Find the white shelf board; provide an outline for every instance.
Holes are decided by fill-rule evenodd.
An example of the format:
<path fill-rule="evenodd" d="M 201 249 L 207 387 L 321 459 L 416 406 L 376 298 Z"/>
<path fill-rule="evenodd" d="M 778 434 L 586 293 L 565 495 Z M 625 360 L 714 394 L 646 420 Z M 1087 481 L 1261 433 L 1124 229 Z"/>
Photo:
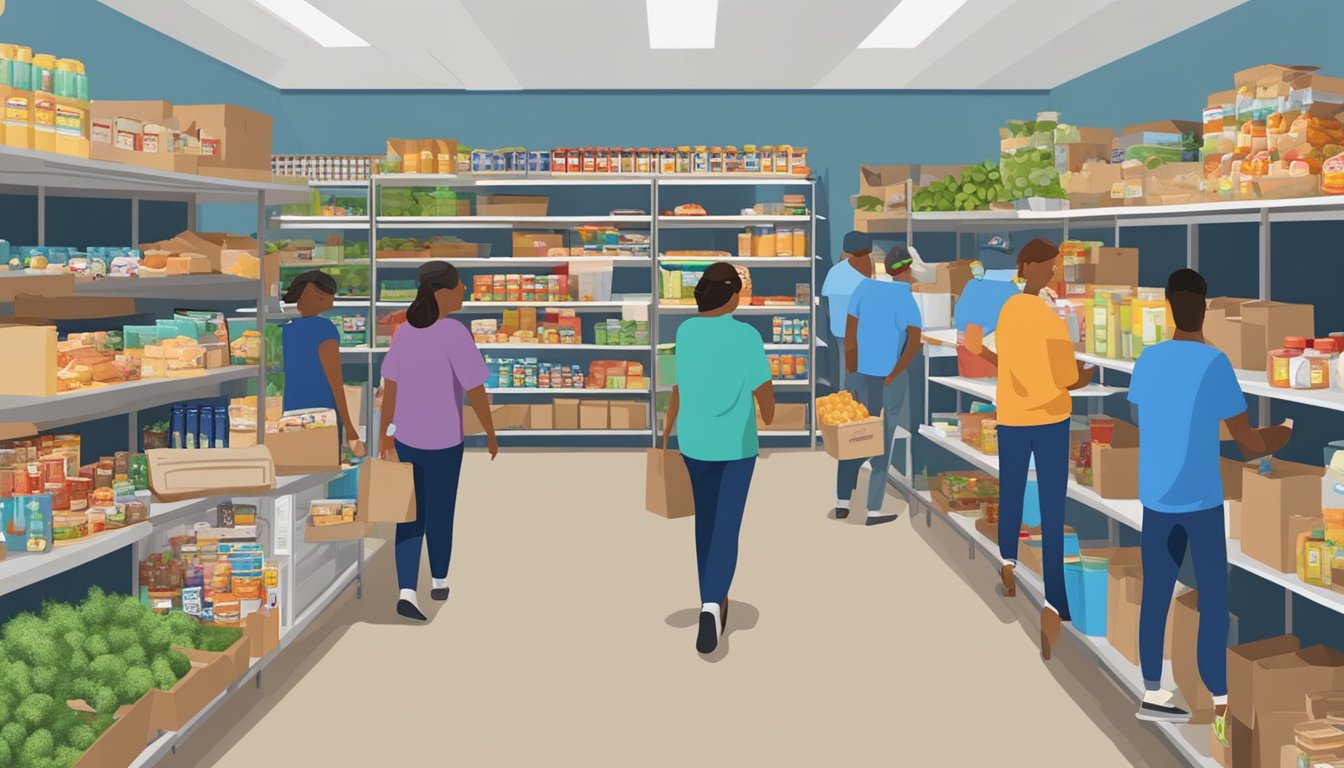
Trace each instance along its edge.
<path fill-rule="evenodd" d="M 477 343 L 477 348 L 483 350 L 515 350 L 566 351 L 573 350 L 615 352 L 625 351 L 638 352 L 648 352 L 653 348 L 649 345 L 626 345 L 568 344 L 539 344 L 517 343 Z"/>
<path fill-rule="evenodd" d="M 270 226 L 275 229 L 286 230 L 367 230 L 369 226 L 368 215 L 348 216 L 311 216 L 279 215 L 270 218 Z"/>
<path fill-rule="evenodd" d="M 52 397 L 0 396 L 0 422 L 32 422 L 40 428 L 52 427 L 122 414 L 216 391 L 222 383 L 258 376 L 257 366 L 230 366 L 206 371 L 202 376 L 186 378 L 154 378 L 90 389 L 61 393 Z"/>
<path fill-rule="evenodd" d="M 778 379 L 772 380 L 773 386 L 779 388 L 788 388 L 807 387 L 811 385 L 810 379 Z"/>
<path fill-rule="evenodd" d="M 1245 394 L 1288 402 L 1293 402 L 1336 411 L 1344 411 L 1344 391 L 1337 389 L 1303 390 L 1274 387 L 1268 384 L 1265 372 L 1244 370 L 1234 371 L 1240 386 Z M 1092 355 L 1079 354 L 1078 358 L 1102 368 L 1133 374 L 1135 361 L 1116 360 Z"/>
<path fill-rule="evenodd" d="M 1122 655 L 1105 638 L 1085 635 L 1074 627 L 1073 623 L 1065 622 L 1063 635 L 1069 637 L 1097 660 L 1119 685 L 1137 701 L 1142 697 L 1144 689 L 1141 670 Z M 1187 764 L 1203 768 L 1218 768 L 1218 764 L 1207 752 L 1208 726 L 1160 723 L 1155 725 L 1169 743 L 1182 757 Z M 988 539 L 975 528 L 975 518 L 954 514 L 935 513 L 943 517 L 983 552 L 991 563 L 997 563 L 998 551 L 997 543 Z M 1044 604 L 1044 583 L 1031 569 L 1019 568 L 1016 573 L 1017 583 L 1036 606 Z M 1163 671 L 1164 688 L 1171 690 L 1175 688 L 1171 663 L 1164 660 Z M 927 491 L 918 493 L 926 506 L 932 509 L 931 495 Z"/>
<path fill-rule="evenodd" d="M 804 344 L 765 343 L 764 345 L 766 352 L 786 351 L 801 352 L 805 352 L 809 351 L 809 346 Z M 818 346 L 824 346 L 819 343 Z"/>
<path fill-rule="evenodd" d="M 1117 223 L 1123 226 L 1168 226 L 1205 223 L 1255 222 L 1262 211 L 1269 213 L 1271 221 L 1303 221 L 1336 219 L 1344 215 L 1344 202 L 1337 195 L 1275 200 L 1216 201 L 1173 205 L 1149 205 L 1043 211 L 914 212 L 911 216 L 911 223 L 917 231 L 969 231 L 985 227 L 1014 228 L 1035 227 L 1046 229 L 1068 222 L 1102 227 Z"/>
<path fill-rule="evenodd" d="M 478 302 L 472 301 L 464 302 L 462 312 L 495 312 L 510 308 L 527 307 L 545 308 L 549 307 L 571 309 L 577 312 L 613 312 L 629 307 L 649 307 L 649 300 L 627 300 L 598 301 L 584 302 L 575 301 L 561 302 L 548 302 L 542 301 L 524 302 L 502 301 Z M 410 302 L 385 302 L 379 301 L 378 307 L 409 306 Z"/>
<path fill-rule="evenodd" d="M 149 536 L 152 530 L 151 524 L 140 523 L 128 527 L 110 530 L 55 548 L 50 553 L 34 554 L 11 552 L 7 558 L 0 562 L 0 595 L 8 594 L 79 566 L 133 544 Z"/>
<path fill-rule="evenodd" d="M 616 396 L 646 396 L 650 393 L 648 389 L 609 389 L 587 388 L 533 388 L 511 387 L 496 387 L 486 389 L 488 394 L 501 395 L 550 395 L 599 397 Z"/>
<path fill-rule="evenodd" d="M 658 186 L 811 186 L 814 182 L 808 177 L 785 174 L 737 174 L 729 175 L 707 174 L 689 174 L 685 175 L 658 176 Z"/>
<path fill-rule="evenodd" d="M 500 437 L 566 437 L 585 436 L 608 437 L 648 437 L 653 433 L 649 430 L 588 429 L 568 430 L 532 430 L 498 430 L 496 434 Z M 482 438 L 484 434 L 467 435 L 469 437 Z"/>
<path fill-rule="evenodd" d="M 606 224 L 630 226 L 649 226 L 653 219 L 648 215 L 607 215 L 596 214 L 584 216 L 466 216 L 398 217 L 378 216 L 377 225 L 380 230 L 407 229 L 460 229 L 483 228 L 511 228 L 516 225 L 544 229 L 565 229 L 582 224 Z"/>
<path fill-rule="evenodd" d="M 650 257 L 630 256 L 578 256 L 576 257 L 503 257 L 450 259 L 420 258 L 378 258 L 377 263 L 379 270 L 404 268 L 405 269 L 415 268 L 432 261 L 448 261 L 458 268 L 474 267 L 480 268 L 541 267 L 580 263 L 612 262 L 614 267 L 650 267 L 651 261 Z"/>
<path fill-rule="evenodd" d="M 765 215 L 716 215 L 694 216 L 660 216 L 657 221 L 660 228 L 673 229 L 738 228 L 754 226 L 793 225 L 810 225 L 813 217 L 805 215 Z"/>
<path fill-rule="evenodd" d="M 303 202 L 309 198 L 309 189 L 304 183 L 254 182 L 160 170 L 106 161 L 94 160 L 44 152 L 0 146 L 0 186 L 27 188 L 44 187 L 49 195 L 92 197 L 140 195 L 148 199 L 152 196 L 184 199 L 194 195 L 198 203 L 216 202 L 257 203 L 263 194 L 267 205 L 289 202 Z"/>
<path fill-rule="evenodd" d="M 186 517 L 209 509 L 233 498 L 252 498 L 263 497 L 268 498 L 298 493 L 313 488 L 324 485 L 339 477 L 345 470 L 334 470 L 298 475 L 277 476 L 274 489 L 262 494 L 229 494 L 170 502 L 156 501 L 151 498 L 147 499 L 151 525 L 159 525 Z"/>
<path fill-rule="evenodd" d="M 371 347 L 366 345 L 351 347 L 340 347 L 341 354 L 346 356 L 385 353 L 388 351 L 388 347 Z"/>
<path fill-rule="evenodd" d="M 659 259 L 660 263 L 671 264 L 686 264 L 711 263 L 720 261 L 753 266 L 766 267 L 811 269 L 811 260 L 805 256 L 799 257 L 743 257 L 735 256 L 716 258 L 692 257 L 676 257 L 663 255 Z"/>
<path fill-rule="evenodd" d="M 805 430 L 780 430 L 758 429 L 758 437 L 763 438 L 803 438 L 815 436 L 820 436 L 819 430 L 814 435 Z"/>
<path fill-rule="evenodd" d="M 734 311 L 733 315 L 760 315 L 777 314 L 781 315 L 798 314 L 806 314 L 810 312 L 810 308 L 805 305 L 790 305 L 768 306 L 752 305 L 748 306 L 740 306 Z M 658 307 L 659 313 L 678 314 L 696 314 L 698 310 L 695 304 L 663 304 Z"/>
<path fill-rule="evenodd" d="M 1285 573 L 1246 555 L 1242 552 L 1240 540 L 1230 538 L 1227 543 L 1229 563 L 1292 592 L 1338 613 L 1344 614 L 1344 593 L 1325 588 L 1307 584 L 1298 579 L 1296 573 Z"/>
<path fill-rule="evenodd" d="M 968 378 L 957 376 L 931 376 L 927 379 L 932 383 L 940 384 L 990 402 L 994 402 L 996 397 L 996 378 Z M 1071 391 L 1070 395 L 1075 398 L 1106 397 L 1127 391 L 1125 388 L 1114 387 L 1092 384 L 1080 389 Z"/>
<path fill-rule="evenodd" d="M 374 177 L 380 186 L 475 186 L 479 187 L 508 186 L 650 186 L 655 177 L 650 174 L 565 174 L 511 172 L 485 173 L 443 174 L 379 174 Z"/>
<path fill-rule="evenodd" d="M 309 179 L 308 184 L 309 188 L 326 189 L 358 189 L 363 190 L 367 189 L 369 183 L 367 179 L 359 180 L 315 180 Z"/>

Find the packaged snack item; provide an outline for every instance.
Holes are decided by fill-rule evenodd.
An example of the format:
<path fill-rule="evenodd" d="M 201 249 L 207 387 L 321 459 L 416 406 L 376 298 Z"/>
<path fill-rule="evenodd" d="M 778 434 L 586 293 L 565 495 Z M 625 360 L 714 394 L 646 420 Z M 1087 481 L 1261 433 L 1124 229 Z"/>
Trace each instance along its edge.
<path fill-rule="evenodd" d="M 184 613 L 198 619 L 200 618 L 203 611 L 203 605 L 202 588 L 198 586 L 194 587 L 184 587 L 181 594 L 182 608 Z"/>
<path fill-rule="evenodd" d="M 1344 194 L 1344 151 L 1322 162 L 1321 171 L 1321 193 L 1332 195 Z"/>

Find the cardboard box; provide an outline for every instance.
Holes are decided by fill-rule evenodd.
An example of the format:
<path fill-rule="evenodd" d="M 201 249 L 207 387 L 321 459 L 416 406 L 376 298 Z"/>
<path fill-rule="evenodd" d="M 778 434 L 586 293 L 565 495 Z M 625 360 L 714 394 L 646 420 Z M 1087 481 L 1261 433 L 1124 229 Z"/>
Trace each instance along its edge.
<path fill-rule="evenodd" d="M 565 233 L 543 232 L 513 232 L 512 237 L 512 257 L 545 258 L 551 248 L 562 248 L 565 244 Z"/>
<path fill-rule="evenodd" d="M 905 221 L 910 203 L 906 194 L 912 195 L 918 188 L 911 183 L 908 190 L 906 182 L 916 178 L 919 167 L 908 165 L 861 165 L 859 171 L 859 183 L 858 198 L 874 198 L 881 201 L 881 211 L 854 209 L 854 227 L 857 231 L 869 233 L 892 233 L 905 231 Z"/>
<path fill-rule="evenodd" d="M 151 693 L 132 705 L 123 706 L 117 710 L 116 719 L 80 757 L 74 764 L 74 768 L 111 768 L 132 765 L 144 750 L 152 736 L 156 738 L 159 732 L 151 727 L 156 697 Z"/>
<path fill-rule="evenodd" d="M 1198 136 L 1202 134 L 1202 123 L 1198 121 L 1176 120 L 1157 120 L 1124 127 L 1119 133 L 1121 137 L 1132 134 L 1149 133 L 1162 133 L 1183 134 L 1192 133 Z"/>
<path fill-rule="evenodd" d="M 1255 761 L 1253 730 L 1249 725 L 1229 716 L 1226 721 L 1227 727 L 1226 732 L 1229 742 L 1228 755 L 1230 768 L 1253 768 Z M 1210 727 L 1211 739 L 1213 731 Z"/>
<path fill-rule="evenodd" d="M 1209 300 L 1203 330 L 1206 340 L 1226 354 L 1235 369 L 1265 370 L 1267 349 L 1263 347 L 1263 339 L 1258 340 L 1244 332 L 1241 315 L 1243 306 L 1254 301 L 1250 299 L 1221 297 Z"/>
<path fill-rule="evenodd" d="M 272 456 L 276 475 L 297 475 L 339 469 L 341 465 L 340 431 L 337 426 L 265 434 L 264 441 Z"/>
<path fill-rule="evenodd" d="M 578 407 L 579 423 L 579 429 L 609 429 L 609 407 L 610 401 L 604 400 L 581 400 Z"/>
<path fill-rule="evenodd" d="M 1139 447 L 1123 448 L 1094 445 L 1092 451 L 1093 475 L 1093 489 L 1104 499 L 1134 499 L 1138 497 L 1138 473 Z"/>
<path fill-rule="evenodd" d="M 933 292 L 950 294 L 959 298 L 964 288 L 971 278 L 970 260 L 955 260 L 948 262 L 939 262 L 932 264 L 935 270 L 934 280 L 931 284 Z"/>
<path fill-rule="evenodd" d="M 1226 500 L 1241 500 L 1243 491 L 1243 472 L 1250 468 L 1250 464 L 1223 457 L 1220 457 L 1220 467 L 1224 496 Z M 1256 468 L 1258 474 L 1258 462 Z"/>
<path fill-rule="evenodd" d="M 1085 161 L 1080 170 L 1070 173 L 1065 183 L 1071 206 L 1075 208 L 1097 208 L 1118 206 L 1123 204 L 1123 187 L 1119 189 L 1117 194 L 1117 185 L 1121 185 L 1123 180 L 1121 165 L 1108 163 L 1104 160 Z"/>
<path fill-rule="evenodd" d="M 1307 712 L 1313 719 L 1344 718 L 1344 690 L 1308 693 L 1306 697 Z"/>
<path fill-rule="evenodd" d="M 1156 205 L 1175 205 L 1202 202 L 1206 199 L 1201 187 L 1204 183 L 1204 168 L 1201 162 L 1184 162 L 1180 163 L 1166 163 L 1145 172 L 1144 193 L 1147 204 Z"/>
<path fill-rule="evenodd" d="M 488 258 L 490 254 L 490 244 L 470 243 L 430 243 L 429 248 L 429 257 L 435 259 L 482 258 Z M 378 258 L 391 258 L 379 252 Z M 414 252 L 419 257 L 423 257 L 423 252 Z"/>
<path fill-rule="evenodd" d="M 221 653 L 214 653 L 185 648 L 174 648 L 191 660 L 191 670 L 169 690 L 153 689 L 146 695 L 152 698 L 150 728 L 164 730 L 179 730 L 234 681 L 230 659 Z"/>
<path fill-rule="evenodd" d="M 983 443 L 984 421 L 995 421 L 998 415 L 994 412 L 968 413 L 958 414 L 959 437 L 962 442 L 978 451 L 983 451 Z"/>
<path fill-rule="evenodd" d="M 1248 88 L 1253 92 L 1257 87 L 1280 83 L 1300 87 L 1305 83 L 1309 83 L 1312 76 L 1319 68 L 1315 66 L 1304 65 L 1263 64 L 1235 72 L 1234 81 L 1237 89 Z"/>
<path fill-rule="evenodd" d="M 1253 723 L 1258 727 L 1263 712 L 1301 712 L 1303 721 L 1310 718 L 1306 713 L 1306 696 L 1311 693 L 1326 693 L 1344 688 L 1344 654 L 1325 645 L 1316 645 L 1291 653 L 1261 658 L 1255 662 L 1252 682 L 1255 704 L 1255 719 Z"/>
<path fill-rule="evenodd" d="M 646 472 L 646 510 L 665 518 L 679 518 L 694 515 L 694 502 L 689 474 L 681 454 L 677 451 L 652 448 L 647 451 Z"/>
<path fill-rule="evenodd" d="M 94 140 L 90 144 L 90 159 L 124 164 L 164 171 L 189 174 L 196 174 L 199 170 L 200 156 L 176 152 L 171 153 L 167 152 L 151 153 L 120 148 L 112 144 Z M 98 125 L 95 121 L 94 126 L 96 131 Z"/>
<path fill-rule="evenodd" d="M 1210 756 L 1217 763 L 1224 768 L 1231 768 L 1233 758 L 1230 743 L 1233 732 L 1233 724 L 1229 717 L 1224 735 L 1228 738 L 1229 746 L 1224 746 L 1218 739 L 1212 727 L 1208 729 L 1209 737 L 1208 745 Z"/>
<path fill-rule="evenodd" d="M 1293 745 L 1296 726 L 1308 719 L 1305 712 L 1257 712 L 1256 720 L 1252 727 L 1253 755 L 1256 768 L 1275 768 L 1281 764 L 1284 747 Z"/>
<path fill-rule="evenodd" d="M 356 521 L 371 523 L 395 523 L 408 522 L 416 519 L 416 502 L 412 466 L 408 463 L 372 458 L 367 458 L 359 465 Z"/>
<path fill-rule="evenodd" d="M 374 532 L 376 527 L 373 523 L 360 519 L 358 514 L 354 522 L 328 525 L 313 525 L 310 521 L 304 530 L 304 542 L 322 542 L 351 541 L 370 537 Z"/>
<path fill-rule="evenodd" d="M 580 417 L 579 410 L 580 400 L 576 398 L 555 398 L 552 403 L 554 428 L 558 430 L 579 430 Z"/>
<path fill-rule="evenodd" d="M 262 658 L 276 650 L 279 646 L 280 613 L 278 609 L 263 607 L 247 615 L 244 619 L 245 635 L 249 642 L 249 657 L 254 658 Z"/>
<path fill-rule="evenodd" d="M 644 430 L 648 428 L 648 403 L 641 402 L 611 401 L 609 408 L 610 429 L 637 430 Z"/>
<path fill-rule="evenodd" d="M 273 489 L 275 482 L 274 461 L 265 445 L 239 448 L 185 449 L 153 449 L 146 451 L 149 468 L 149 487 L 160 501 L 171 501 L 229 495 L 245 496 L 263 494 Z"/>
<path fill-rule="evenodd" d="M 477 216 L 547 216 L 549 199 L 545 196 L 515 195 L 483 195 L 477 198 Z"/>
<path fill-rule="evenodd" d="M 1093 269 L 1093 279 L 1084 282 L 1107 285 L 1137 286 L 1139 282 L 1139 250 L 1135 248 L 1119 247 L 1121 248 L 1103 247 L 1098 249 L 1096 262 Z"/>
<path fill-rule="evenodd" d="M 1055 166 L 1060 173 L 1082 171 L 1087 162 L 1096 160 L 1107 161 L 1111 158 L 1111 142 L 1108 138 L 1104 143 L 1080 143 L 1059 144 L 1055 145 Z"/>
<path fill-rule="evenodd" d="M 496 430 L 525 430 L 530 428 L 530 420 L 531 407 L 526 404 L 510 404 L 506 405 L 494 405 L 491 409 L 492 420 Z"/>
<path fill-rule="evenodd" d="M 222 104 L 178 105 L 173 107 L 173 114 L 185 132 L 202 137 L 201 169 L 226 168 L 264 172 L 266 179 L 270 178 L 273 121 L 271 116 L 235 105 Z M 206 139 L 207 135 L 218 140 L 218 153 L 214 152 L 214 144 Z"/>
<path fill-rule="evenodd" d="M 822 425 L 820 429 L 824 447 L 828 455 L 838 460 L 865 458 L 882 455 L 882 438 L 883 422 L 881 417 L 871 417 L 859 421 L 838 425 Z"/>
<path fill-rule="evenodd" d="M 0 325 L 0 349 L 4 350 L 5 364 L 0 367 L 0 395 L 51 397 L 57 395 L 57 340 L 55 327 L 44 325 Z"/>
<path fill-rule="evenodd" d="M 776 402 L 773 422 L 767 426 L 760 420 L 759 409 L 757 407 L 757 425 L 758 431 L 766 432 L 775 431 L 803 431 L 807 430 L 808 408 L 807 404 L 790 404 Z"/>
<path fill-rule="evenodd" d="M 543 404 L 534 404 L 529 407 L 529 418 L 530 428 L 534 430 L 551 430 L 555 428 L 554 423 L 554 410 L 553 405 L 549 403 Z"/>
<path fill-rule="evenodd" d="M 1198 668 L 1197 641 L 1199 618 L 1197 591 L 1188 591 L 1176 596 L 1171 616 L 1173 649 L 1171 653 L 1173 676 L 1191 714 L 1190 724 L 1204 724 L 1212 722 L 1214 711 L 1212 696 L 1204 684 Z"/>
<path fill-rule="evenodd" d="M 11 303 L 20 295 L 51 297 L 72 297 L 75 291 L 75 276 L 70 274 L 29 274 L 21 272 L 0 272 L 0 303 Z M 16 310 L 13 314 L 17 316 L 25 316 Z"/>
<path fill-rule="evenodd" d="M 1291 635 L 1282 635 L 1231 647 L 1228 651 L 1228 714 L 1243 724 L 1254 723 L 1256 710 L 1255 667 L 1259 661 L 1279 656 L 1295 654 L 1301 648 L 1298 639 Z"/>
<path fill-rule="evenodd" d="M 1241 305 L 1241 314 L 1244 330 L 1261 347 L 1260 362 L 1253 370 L 1264 370 L 1268 350 L 1282 347 L 1286 336 L 1303 336 L 1311 339 L 1315 334 L 1314 306 L 1309 304 L 1295 304 L 1272 301 L 1252 301 Z"/>
<path fill-rule="evenodd" d="M 1243 512 L 1242 503 L 1238 500 L 1230 500 L 1226 502 L 1228 518 L 1227 534 L 1230 539 L 1241 539 L 1242 533 L 1242 526 Z"/>
<path fill-rule="evenodd" d="M 173 119 L 173 105 L 169 102 L 161 100 L 132 100 L 128 101 L 95 99 L 90 102 L 90 118 L 127 118 L 143 122 L 160 124 Z"/>
<path fill-rule="evenodd" d="M 1272 462 L 1270 475 L 1261 475 L 1254 467 L 1245 466 L 1242 476 L 1242 502 L 1245 513 L 1241 523 L 1243 553 L 1284 572 L 1296 571 L 1297 534 L 1323 525 L 1320 495 L 1320 482 L 1325 470 L 1321 467 L 1277 460 Z"/>

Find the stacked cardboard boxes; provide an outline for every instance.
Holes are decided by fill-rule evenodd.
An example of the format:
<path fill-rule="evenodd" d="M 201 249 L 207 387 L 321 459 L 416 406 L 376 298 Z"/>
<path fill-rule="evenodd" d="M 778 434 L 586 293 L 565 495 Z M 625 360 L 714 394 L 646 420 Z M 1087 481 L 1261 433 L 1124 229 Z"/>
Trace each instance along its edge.
<path fill-rule="evenodd" d="M 1242 471 L 1241 501 L 1245 509 L 1254 511 L 1243 516 L 1239 524 L 1243 553 L 1284 573 L 1296 571 L 1298 535 L 1324 526 L 1320 489 L 1324 468 L 1273 459 L 1269 474 L 1261 474 L 1256 466 L 1243 466 Z"/>
<path fill-rule="evenodd" d="M 1284 339 L 1288 336 L 1313 337 L 1315 326 L 1313 305 L 1231 298 L 1214 298 L 1209 301 L 1204 328 L 1204 335 L 1209 342 L 1227 354 L 1234 368 L 1255 371 L 1265 371 L 1269 351 L 1283 346 Z"/>
<path fill-rule="evenodd" d="M 161 170 L 208 175 L 250 181 L 270 181 L 272 122 L 271 116 L 234 105 L 174 105 L 164 100 L 149 101 L 93 101 L 90 107 L 89 155 L 94 159 L 123 163 Z"/>

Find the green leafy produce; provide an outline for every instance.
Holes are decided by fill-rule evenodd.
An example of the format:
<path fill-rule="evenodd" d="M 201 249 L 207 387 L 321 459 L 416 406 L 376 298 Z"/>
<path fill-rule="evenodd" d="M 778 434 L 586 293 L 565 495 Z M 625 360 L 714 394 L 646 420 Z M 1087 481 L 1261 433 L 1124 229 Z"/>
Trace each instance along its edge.
<path fill-rule="evenodd" d="M 1002 181 L 1002 175 L 997 165 L 991 160 L 965 168 L 960 177 L 948 176 L 917 190 L 913 199 L 913 206 L 915 211 L 971 211 L 988 209 L 991 203 L 1011 200 L 1010 196 Z"/>
<path fill-rule="evenodd" d="M 881 212 L 884 207 L 882 199 L 871 195 L 861 195 L 857 197 L 855 204 L 856 210 L 868 212 Z"/>

